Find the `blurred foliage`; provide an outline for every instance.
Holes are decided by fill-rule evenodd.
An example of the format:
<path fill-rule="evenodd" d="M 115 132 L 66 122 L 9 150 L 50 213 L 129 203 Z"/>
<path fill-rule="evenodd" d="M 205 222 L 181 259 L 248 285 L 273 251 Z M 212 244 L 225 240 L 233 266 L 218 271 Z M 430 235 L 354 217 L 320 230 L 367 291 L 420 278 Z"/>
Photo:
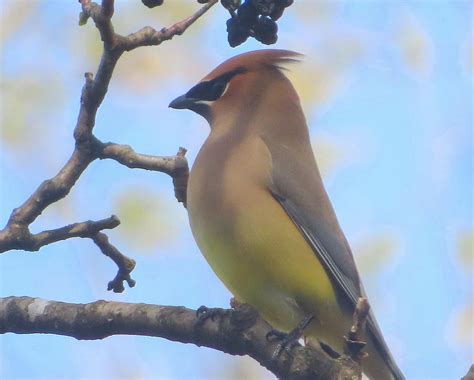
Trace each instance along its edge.
<path fill-rule="evenodd" d="M 187 80 L 190 82 L 197 81 L 206 71 L 205 65 L 206 61 L 199 54 L 194 51 L 177 50 L 172 54 L 161 54 L 158 56 L 152 51 L 144 49 L 134 51 L 132 54 L 125 55 L 116 70 L 115 77 L 116 83 L 123 87 L 124 90 L 131 92 L 136 95 L 150 95 L 156 92 L 157 86 L 164 86 L 169 81 L 174 79 Z M 195 63 L 191 69 L 187 63 L 191 60 Z"/>
<path fill-rule="evenodd" d="M 40 2 L 24 1 L 9 1 L 7 6 L 3 6 L 0 12 L 0 25 L 1 30 L 0 37 L 1 48 L 3 48 L 4 43 L 12 37 L 17 32 L 22 28 L 30 21 L 30 17 L 36 12 Z"/>
<path fill-rule="evenodd" d="M 364 51 L 364 46 L 363 41 L 356 36 L 351 36 L 343 34 L 331 38 L 331 43 L 320 47 L 317 57 L 304 57 L 297 67 L 289 66 L 290 70 L 287 74 L 290 79 L 294 84 L 303 103 L 307 107 L 321 106 L 329 101 L 337 92 L 344 81 L 347 70 L 351 68 L 357 60 L 363 57 Z"/>
<path fill-rule="evenodd" d="M 461 306 L 457 309 L 453 311 L 451 318 L 447 323 L 446 338 L 447 341 L 455 352 L 459 352 L 467 350 L 472 350 L 472 339 L 474 335 L 474 302 L 472 299 Z"/>
<path fill-rule="evenodd" d="M 114 24 L 117 31 L 122 34 L 132 33 L 146 25 L 150 25 L 158 30 L 164 27 L 170 26 L 177 21 L 187 17 L 198 9 L 201 5 L 193 1 L 167 1 L 161 6 L 153 9 L 149 9 L 141 5 L 139 0 L 137 2 L 131 1 L 121 1 L 116 3 L 116 14 L 128 15 L 128 17 L 114 17 Z M 192 27 L 194 31 L 198 31 L 205 23 L 197 21 Z"/>
<path fill-rule="evenodd" d="M 156 253 L 165 250 L 169 244 L 173 242 L 177 235 L 178 226 L 176 224 L 176 218 L 171 215 L 176 208 L 163 200 L 163 196 L 159 193 L 150 188 L 134 186 L 117 194 L 114 201 L 116 213 L 122 222 L 120 228 L 121 237 L 132 249 L 142 253 Z"/>
<path fill-rule="evenodd" d="M 26 74 L 19 78 L 13 78 L 3 77 L 0 90 L 6 95 L 2 99 L 2 107 L 9 112 L 3 112 L 1 116 L 1 124 L 0 135 L 3 142 L 9 145 L 13 148 L 25 148 L 25 144 L 34 150 L 38 148 L 38 142 L 47 138 L 52 130 L 48 127 L 48 123 L 52 121 L 56 115 L 56 107 L 61 105 L 62 91 L 62 83 L 53 76 L 47 75 L 53 73 L 45 73 L 42 79 L 44 82 L 38 80 L 35 76 Z"/>
<path fill-rule="evenodd" d="M 314 140 L 312 146 L 315 156 L 322 177 L 325 177 L 332 173 L 346 158 L 346 154 L 341 145 L 332 139 L 326 138 L 322 136 L 318 136 L 318 138 Z"/>
<path fill-rule="evenodd" d="M 168 80 L 196 80 L 206 73 L 206 65 L 208 58 L 200 49 L 188 49 L 189 44 L 200 45 L 204 29 L 209 25 L 199 19 L 192 27 L 192 33 L 186 33 L 186 41 L 176 37 L 172 42 L 163 44 L 159 48 L 153 47 L 138 49 L 129 54 L 124 55 L 117 66 L 114 76 L 114 81 L 121 86 L 128 92 L 141 95 L 153 94 L 159 86 L 164 86 Z M 149 9 L 132 2 L 124 2 L 118 3 L 116 12 L 125 12 L 129 17 L 118 17 L 114 19 L 115 28 L 119 33 L 126 34 L 134 32 L 146 25 L 150 25 L 159 30 L 187 17 L 199 8 L 199 3 L 191 1 L 168 1 L 161 6 L 153 9 Z M 95 43 L 98 41 L 95 35 Z M 97 49 L 100 51 L 100 44 Z M 194 62 L 190 66 L 189 62 Z M 93 46 L 88 44 L 84 46 Z"/>
<path fill-rule="evenodd" d="M 423 27 L 420 21 L 416 18 L 414 14 L 407 11 L 396 30 L 396 35 L 395 37 L 399 47 L 402 61 L 405 63 L 408 68 L 416 74 L 424 76 L 430 73 L 433 65 L 433 51 L 432 42 L 428 34 Z"/>
<path fill-rule="evenodd" d="M 358 243 L 354 248 L 354 252 L 358 268 L 363 275 L 369 275 L 380 274 L 385 266 L 389 264 L 400 244 L 396 236 L 390 233 L 380 233 L 380 234 L 372 236 Z"/>
<path fill-rule="evenodd" d="M 474 231 L 473 231 L 459 233 L 457 244 L 458 257 L 463 268 L 471 277 L 474 273 Z"/>
<path fill-rule="evenodd" d="M 310 3 L 303 1 L 295 1 L 291 11 L 295 11 L 299 21 L 300 20 L 309 24 L 318 26 L 319 24 L 326 23 L 330 22 L 334 16 L 337 10 L 338 6 L 337 2 L 325 1 L 315 1 Z"/>
<path fill-rule="evenodd" d="M 80 62 L 83 68 L 87 68 L 89 71 L 96 66 L 100 59 L 102 52 L 102 43 L 98 35 L 98 32 L 93 23 L 90 20 L 88 23 L 81 27 L 81 39 L 73 38 L 73 35 L 76 35 L 77 31 L 73 29 L 66 29 L 66 33 L 70 33 L 67 39 L 68 42 L 66 46 L 70 57 L 76 57 L 77 63 Z"/>

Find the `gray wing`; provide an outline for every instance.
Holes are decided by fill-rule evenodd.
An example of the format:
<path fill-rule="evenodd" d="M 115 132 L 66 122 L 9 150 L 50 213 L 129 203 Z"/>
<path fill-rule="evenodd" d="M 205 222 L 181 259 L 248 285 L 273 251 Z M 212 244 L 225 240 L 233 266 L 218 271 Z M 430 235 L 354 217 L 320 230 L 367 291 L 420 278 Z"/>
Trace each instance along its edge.
<path fill-rule="evenodd" d="M 274 197 L 282 206 L 292 220 L 296 225 L 310 245 L 313 251 L 320 260 L 342 290 L 354 308 L 359 297 L 366 297 L 365 292 L 361 287 L 360 283 L 356 283 L 344 273 L 318 237 L 318 231 L 311 230 L 311 225 L 307 225 L 304 221 L 307 217 L 292 201 L 281 196 L 273 192 Z M 384 339 L 380 329 L 372 311 L 370 309 L 367 321 L 367 330 L 372 336 L 375 344 L 396 376 L 400 380 L 404 379 L 395 362 Z"/>
<path fill-rule="evenodd" d="M 317 257 L 321 261 L 348 301 L 354 309 L 359 297 L 365 296 L 350 248 L 339 225 L 335 214 L 323 184 L 310 146 L 301 141 L 297 150 L 276 144 L 267 144 L 272 157 L 272 182 L 269 188 L 274 197 L 280 204 L 301 232 Z M 379 327 L 371 310 L 367 322 L 367 329 L 374 342 L 397 378 L 404 379 L 389 351 Z"/>
<path fill-rule="evenodd" d="M 320 221 L 315 221 L 311 222 L 310 216 L 305 214 L 292 200 L 284 197 L 273 191 L 272 192 L 273 196 L 280 204 L 301 232 L 315 253 L 343 291 L 344 294 L 348 297 L 352 304 L 356 304 L 358 299 L 361 295 L 359 279 L 351 273 L 355 268 L 351 268 L 343 269 L 349 260 L 344 260 L 343 255 L 348 255 L 350 252 L 338 251 L 339 255 L 332 256 L 326 249 L 324 244 L 318 236 L 325 236 L 321 233 L 324 229 L 326 234 L 331 232 L 322 226 Z M 337 244 L 334 236 L 326 236 L 326 243 L 330 242 L 330 246 L 337 249 L 341 249 L 346 244 Z"/>

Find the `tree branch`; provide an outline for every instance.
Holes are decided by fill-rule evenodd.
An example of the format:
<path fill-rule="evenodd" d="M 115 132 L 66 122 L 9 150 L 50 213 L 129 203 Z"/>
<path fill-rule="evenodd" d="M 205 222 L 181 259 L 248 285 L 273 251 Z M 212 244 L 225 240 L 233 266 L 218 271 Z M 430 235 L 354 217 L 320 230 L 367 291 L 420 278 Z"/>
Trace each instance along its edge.
<path fill-rule="evenodd" d="M 108 50 L 112 49 L 114 44 L 117 40 L 111 20 L 114 12 L 114 0 L 103 0 L 101 6 L 89 0 L 80 0 L 82 7 L 83 16 L 85 21 L 90 17 L 94 22 L 101 35 L 101 39 L 104 43 Z"/>
<path fill-rule="evenodd" d="M 468 373 L 460 380 L 474 380 L 474 365 L 471 365 L 470 370 L 469 368 Z"/>
<path fill-rule="evenodd" d="M 206 4 L 191 16 L 157 32 L 151 27 L 144 28 L 145 32 L 138 32 L 126 37 L 116 34 L 111 20 L 114 12 L 114 0 L 102 0 L 101 5 L 87 0 L 80 0 L 82 11 L 80 17 L 80 24 L 86 23 L 88 19 L 92 18 L 104 43 L 102 56 L 95 78 L 92 73 L 85 73 L 85 82 L 81 94 L 81 100 L 78 118 L 74 130 L 75 148 L 66 164 L 55 176 L 43 182 L 24 203 L 13 211 L 4 229 L 0 231 L 0 253 L 14 249 L 34 251 L 47 244 L 74 237 L 92 237 L 103 253 L 112 258 L 119 258 L 120 252 L 109 243 L 105 235 L 96 233 L 106 228 L 115 228 L 119 223 L 118 219 L 106 221 L 76 223 L 54 230 L 44 231 L 35 235 L 31 233 L 29 227 L 41 214 L 45 209 L 67 195 L 90 163 L 97 159 L 111 158 L 126 166 L 164 172 L 173 178 L 176 198 L 186 206 L 186 188 L 189 171 L 184 148 L 180 148 L 177 155 L 169 157 L 160 157 L 138 154 L 132 148 L 111 143 L 102 143 L 92 134 L 97 112 L 106 94 L 115 67 L 122 53 L 144 45 L 157 45 L 182 33 L 218 1 L 213 0 Z M 135 264 L 120 267 L 115 279 L 109 283 L 109 289 L 119 290 L 123 281 L 134 284 L 129 275 Z M 128 272 L 122 268 L 132 268 Z"/>
<path fill-rule="evenodd" d="M 188 169 L 187 162 L 184 157 L 185 149 L 180 147 L 178 154 L 174 156 L 156 156 L 136 153 L 130 146 L 111 143 L 100 144 L 98 155 L 98 159 L 112 159 L 129 168 L 138 168 L 147 170 L 163 172 L 172 176 Z"/>
<path fill-rule="evenodd" d="M 102 339 L 112 335 L 138 335 L 163 338 L 184 343 L 192 343 L 198 346 L 204 346 L 234 355 L 248 355 L 275 374 L 278 378 L 308 380 L 360 379 L 360 370 L 358 365 L 346 357 L 339 359 L 333 359 L 322 350 L 315 347 L 304 347 L 297 345 L 289 351 L 284 351 L 276 358 L 272 357 L 280 341 L 270 341 L 265 337 L 273 328 L 261 318 L 255 310 L 248 305 L 239 305 L 234 309 L 210 309 L 209 318 L 202 318 L 196 311 L 181 307 L 99 301 L 88 304 L 73 304 L 26 297 L 0 298 L 0 333 L 14 333 L 23 334 L 40 333 L 70 336 L 80 340 Z"/>
<path fill-rule="evenodd" d="M 120 223 L 119 219 L 114 215 L 111 217 L 97 221 L 88 221 L 71 224 L 67 226 L 51 230 L 46 230 L 37 234 L 31 234 L 28 229 L 18 240 L 14 229 L 9 230 L 10 234 L 7 238 L 0 240 L 0 253 L 3 252 L 14 249 L 20 249 L 28 251 L 36 251 L 45 245 L 75 237 L 87 238 L 91 238 L 104 229 L 112 229 L 118 226 Z"/>
<path fill-rule="evenodd" d="M 130 274 L 135 267 L 136 263 L 133 259 L 129 258 L 121 253 L 117 248 L 110 243 L 107 236 L 103 233 L 98 232 L 92 239 L 97 246 L 98 246 L 102 253 L 114 261 L 118 268 L 117 274 L 113 280 L 108 283 L 108 290 L 112 290 L 116 293 L 120 293 L 124 291 L 123 283 L 125 280 L 130 287 L 134 287 L 136 283 L 131 277 Z"/>
<path fill-rule="evenodd" d="M 113 143 L 103 143 L 97 140 L 96 143 L 97 154 L 99 159 L 112 159 L 129 168 L 138 168 L 166 173 L 172 177 L 175 191 L 175 196 L 186 208 L 186 190 L 189 173 L 189 169 L 187 161 L 185 157 L 187 150 L 181 146 L 175 156 L 154 156 L 136 153 L 129 145 L 121 145 Z"/>
<path fill-rule="evenodd" d="M 163 28 L 159 31 L 149 26 L 147 26 L 134 33 L 132 33 L 127 36 L 122 38 L 121 43 L 124 50 L 129 51 L 142 46 L 148 46 L 159 45 L 163 42 L 171 39 L 176 35 L 182 35 L 187 29 L 191 25 L 204 14 L 219 1 L 217 0 L 211 0 L 189 17 L 178 22 L 167 28 Z"/>

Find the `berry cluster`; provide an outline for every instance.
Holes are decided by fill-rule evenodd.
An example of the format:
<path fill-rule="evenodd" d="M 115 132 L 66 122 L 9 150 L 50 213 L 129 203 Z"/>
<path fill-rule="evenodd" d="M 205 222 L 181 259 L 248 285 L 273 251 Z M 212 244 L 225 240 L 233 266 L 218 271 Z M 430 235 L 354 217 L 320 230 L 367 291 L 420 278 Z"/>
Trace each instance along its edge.
<path fill-rule="evenodd" d="M 243 43 L 251 36 L 264 44 L 274 44 L 277 40 L 277 34 L 278 28 L 276 21 L 282 16 L 284 9 L 292 4 L 294 0 L 245 0 L 242 4 L 242 0 L 221 0 L 221 4 L 229 11 L 232 17 L 227 22 L 228 42 L 231 47 L 235 47 Z"/>
<path fill-rule="evenodd" d="M 159 6 L 163 4 L 163 0 L 142 0 L 142 3 L 149 8 L 155 8 L 153 7 Z"/>

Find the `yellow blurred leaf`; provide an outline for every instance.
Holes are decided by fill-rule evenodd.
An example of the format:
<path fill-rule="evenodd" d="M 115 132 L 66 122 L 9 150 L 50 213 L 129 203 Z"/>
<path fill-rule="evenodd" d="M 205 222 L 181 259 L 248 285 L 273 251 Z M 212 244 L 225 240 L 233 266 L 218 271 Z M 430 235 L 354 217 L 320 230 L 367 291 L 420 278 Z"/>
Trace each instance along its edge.
<path fill-rule="evenodd" d="M 121 224 L 120 230 L 125 240 L 135 249 L 145 253 L 158 251 L 160 247 L 173 241 L 177 233 L 177 227 L 175 219 L 172 216 L 172 209 L 163 199 L 162 195 L 150 189 L 142 188 L 138 189 L 130 189 L 118 194 L 114 202 L 117 213 L 122 223 Z"/>
<path fill-rule="evenodd" d="M 30 17 L 36 11 L 39 4 L 38 2 L 28 1 L 7 1 L 2 5 L 2 9 L 0 13 L 0 41 L 2 45 L 28 22 Z"/>
<path fill-rule="evenodd" d="M 324 47 L 316 59 L 311 59 L 307 57 L 300 62 L 296 68 L 286 73 L 295 86 L 303 103 L 310 106 L 318 106 L 326 102 L 335 94 L 339 87 L 344 81 L 347 70 L 363 55 L 365 48 L 361 40 L 354 36 L 341 35 L 334 38 Z"/>
<path fill-rule="evenodd" d="M 160 10 L 160 16 L 168 17 L 170 21 L 178 21 L 184 18 L 188 17 L 199 9 L 200 5 L 196 2 L 184 1 L 167 1 Z"/>
<path fill-rule="evenodd" d="M 400 51 L 402 62 L 412 71 L 416 74 L 421 75 L 429 74 L 433 63 L 432 60 L 432 42 L 429 36 L 420 23 L 413 14 L 409 13 L 408 12 L 399 26 L 399 29 L 396 33 L 396 42 Z"/>
<path fill-rule="evenodd" d="M 116 13 L 128 16 L 114 18 L 114 23 L 116 31 L 123 34 L 131 33 L 141 29 L 144 25 L 148 25 L 158 30 L 164 27 L 168 27 L 179 21 L 190 16 L 198 10 L 202 6 L 195 1 L 187 1 L 169 0 L 164 2 L 162 6 L 151 9 L 144 6 L 138 1 L 138 3 L 130 1 L 121 2 L 116 5 Z M 189 30 L 197 31 L 201 26 L 205 24 L 207 17 L 205 16 L 192 25 Z M 184 34 L 188 35 L 189 31 Z"/>
<path fill-rule="evenodd" d="M 376 274 L 385 266 L 389 263 L 399 245 L 399 242 L 396 236 L 388 233 L 384 233 L 370 238 L 358 244 L 354 249 L 357 265 L 361 272 L 367 274 Z"/>
<path fill-rule="evenodd" d="M 311 24 L 311 25 L 324 23 L 330 21 L 333 17 L 337 9 L 338 4 L 336 2 L 326 1 L 295 1 L 291 8 L 288 9 L 287 12 L 293 12 L 297 15 L 298 19 Z"/>
<path fill-rule="evenodd" d="M 14 148 L 18 148 L 28 143 L 28 146 L 32 145 L 38 147 L 38 142 L 43 141 L 48 134 L 48 129 L 49 119 L 55 116 L 56 108 L 63 105 L 59 102 L 62 98 L 62 84 L 59 79 L 48 75 L 52 73 L 43 73 L 41 80 L 33 75 L 29 75 L 11 79 L 4 78 L 1 84 L 2 98 L 2 107 L 4 110 L 0 115 L 1 126 L 0 135 L 3 141 Z M 35 144 L 30 144 L 32 140 Z"/>
<path fill-rule="evenodd" d="M 469 273 L 474 273 L 474 231 L 469 231 L 471 232 L 466 232 L 460 233 L 458 237 L 457 246 L 458 258 L 464 269 Z"/>
<path fill-rule="evenodd" d="M 175 43 L 160 46 L 160 50 L 155 53 L 146 49 L 137 49 L 131 54 L 124 57 L 121 63 L 117 68 L 114 79 L 121 85 L 126 87 L 130 92 L 146 95 L 157 90 L 157 87 L 163 86 L 166 81 L 178 78 L 182 80 L 188 79 L 193 83 L 206 73 L 207 69 L 203 67 L 206 62 L 197 56 L 195 51 L 190 51 L 183 49 L 174 49 Z M 193 62 L 193 66 L 188 65 L 190 61 Z"/>
<path fill-rule="evenodd" d="M 324 178 L 326 176 L 336 169 L 344 160 L 345 156 L 343 148 L 333 141 L 330 140 L 323 137 L 319 136 L 312 145 L 321 174 Z"/>
<path fill-rule="evenodd" d="M 455 344 L 470 348 L 472 345 L 472 340 L 474 336 L 474 302 L 471 301 L 458 310 L 454 317 L 453 324 L 451 325 L 454 331 L 450 331 L 454 334 L 450 337 L 455 341 Z"/>
<path fill-rule="evenodd" d="M 286 74 L 295 86 L 302 101 L 306 105 L 320 105 L 327 101 L 334 91 L 336 86 L 337 77 L 338 73 L 329 66 L 322 63 L 313 61 L 311 62 L 304 61 L 297 68 L 286 73 Z"/>
<path fill-rule="evenodd" d="M 72 29 L 66 30 L 65 33 L 70 33 L 69 43 L 65 47 L 69 49 L 69 53 L 71 57 L 75 57 L 78 62 L 81 62 L 81 67 L 95 67 L 99 61 L 102 53 L 102 43 L 97 34 L 98 33 L 93 22 L 89 22 L 81 28 L 80 38 L 73 38 L 72 36 L 76 31 Z"/>
<path fill-rule="evenodd" d="M 325 47 L 325 54 L 327 57 L 327 64 L 340 70 L 343 70 L 348 68 L 356 62 L 360 58 L 361 58 L 365 51 L 365 47 L 362 40 L 355 35 L 346 35 L 344 34 L 332 39 Z"/>

